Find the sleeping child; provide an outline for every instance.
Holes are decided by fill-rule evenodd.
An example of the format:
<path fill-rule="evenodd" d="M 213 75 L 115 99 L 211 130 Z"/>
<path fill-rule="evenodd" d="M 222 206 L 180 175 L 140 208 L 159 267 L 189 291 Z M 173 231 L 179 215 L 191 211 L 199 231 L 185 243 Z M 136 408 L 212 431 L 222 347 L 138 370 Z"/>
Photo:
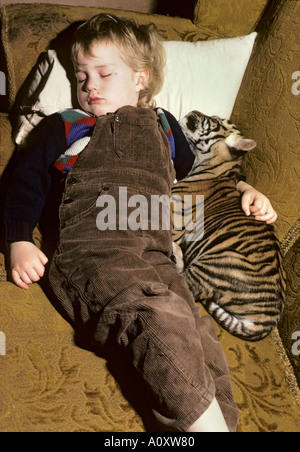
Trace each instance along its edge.
<path fill-rule="evenodd" d="M 172 232 L 161 227 L 151 231 L 151 226 L 139 229 L 127 227 L 131 209 L 122 209 L 119 204 L 120 190 L 126 188 L 127 197 L 142 195 L 151 203 L 151 196 L 169 196 L 176 172 L 182 172 L 179 163 L 184 153 L 191 161 L 191 151 L 175 119 L 167 112 L 163 112 L 170 123 L 173 134 L 172 146 L 160 122 L 152 100 L 162 87 L 165 58 L 163 46 L 151 26 L 138 25 L 133 21 L 106 14 L 100 14 L 81 25 L 76 32 L 72 49 L 72 56 L 77 83 L 77 97 L 80 108 L 57 113 L 42 121 L 23 158 L 13 173 L 5 204 L 6 241 L 9 247 L 12 280 L 21 288 L 26 289 L 43 276 L 48 259 L 34 243 L 31 235 L 40 217 L 50 190 L 52 169 L 64 173 L 64 188 L 59 211 L 60 226 L 57 247 L 49 268 L 49 280 L 61 309 L 76 331 L 84 334 L 90 345 L 99 353 L 111 354 L 120 349 L 143 379 L 145 393 L 156 420 L 162 429 L 183 432 L 235 431 L 239 417 L 239 411 L 232 394 L 232 387 L 226 359 L 209 316 L 200 316 L 199 309 L 172 259 Z M 238 184 L 245 213 L 255 215 L 262 221 L 275 221 L 276 215 L 268 199 L 241 180 Z M 96 224 L 101 195 L 115 198 L 116 228 L 99 229 Z M 172 163 L 171 146 L 177 151 Z"/>

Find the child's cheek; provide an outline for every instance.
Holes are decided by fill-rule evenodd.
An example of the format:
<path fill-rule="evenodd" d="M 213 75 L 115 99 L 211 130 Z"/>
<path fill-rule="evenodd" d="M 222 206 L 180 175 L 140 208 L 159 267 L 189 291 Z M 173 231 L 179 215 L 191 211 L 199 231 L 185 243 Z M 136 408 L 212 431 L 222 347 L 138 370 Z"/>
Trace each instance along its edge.
<path fill-rule="evenodd" d="M 77 100 L 80 106 L 83 107 L 87 101 L 87 97 L 86 93 L 82 92 L 81 86 L 78 85 L 77 88 Z"/>

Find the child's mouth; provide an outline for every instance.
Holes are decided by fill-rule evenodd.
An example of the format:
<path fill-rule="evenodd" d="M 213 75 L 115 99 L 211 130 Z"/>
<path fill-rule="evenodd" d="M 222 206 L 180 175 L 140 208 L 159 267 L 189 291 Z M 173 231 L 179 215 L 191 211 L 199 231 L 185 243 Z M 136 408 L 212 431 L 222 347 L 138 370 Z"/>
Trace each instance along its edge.
<path fill-rule="evenodd" d="M 88 99 L 88 104 L 90 105 L 99 103 L 103 103 L 104 101 L 104 99 L 102 98 L 95 97 L 93 98 Z"/>

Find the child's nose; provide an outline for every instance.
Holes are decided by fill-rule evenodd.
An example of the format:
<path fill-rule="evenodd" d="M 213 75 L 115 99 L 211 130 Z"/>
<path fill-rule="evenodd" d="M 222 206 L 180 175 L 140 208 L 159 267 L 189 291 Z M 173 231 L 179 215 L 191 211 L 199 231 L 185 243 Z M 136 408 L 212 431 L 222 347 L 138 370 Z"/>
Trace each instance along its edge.
<path fill-rule="evenodd" d="M 100 88 L 100 82 L 99 78 L 98 81 L 95 77 L 91 77 L 90 79 L 89 77 L 86 83 L 86 91 L 90 92 L 94 91 L 98 91 Z"/>

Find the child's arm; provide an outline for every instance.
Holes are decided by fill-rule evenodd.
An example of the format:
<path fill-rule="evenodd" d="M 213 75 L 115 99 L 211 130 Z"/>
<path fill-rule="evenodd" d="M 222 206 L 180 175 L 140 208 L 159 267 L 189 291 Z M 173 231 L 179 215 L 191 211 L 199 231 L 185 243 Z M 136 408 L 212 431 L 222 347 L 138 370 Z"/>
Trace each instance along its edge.
<path fill-rule="evenodd" d="M 60 115 L 52 115 L 39 125 L 24 154 L 10 176 L 5 196 L 3 214 L 5 233 L 4 240 L 10 260 L 11 275 L 14 282 L 23 289 L 28 289 L 28 285 L 39 280 L 43 276 L 47 258 L 34 244 L 32 236 L 34 229 L 40 218 L 51 184 L 51 175 L 49 169 L 51 165 L 66 149 L 66 142 L 64 125 Z"/>
<path fill-rule="evenodd" d="M 175 152 L 174 165 L 176 173 L 176 179 L 180 180 L 186 177 L 191 170 L 195 159 L 195 157 L 185 136 L 178 122 L 174 116 L 169 112 L 163 109 L 173 134 L 175 146 Z"/>
<path fill-rule="evenodd" d="M 9 245 L 10 253 L 10 263 L 11 275 L 14 283 L 21 288 L 26 290 L 29 288 L 28 285 L 38 281 L 44 275 L 45 267 L 48 261 L 48 260 L 44 253 L 33 244 L 34 243 L 23 241 L 18 242 L 14 242 Z"/>
<path fill-rule="evenodd" d="M 267 224 L 271 224 L 275 222 L 278 218 L 277 214 L 273 208 L 271 203 L 269 199 L 264 195 L 245 182 L 240 180 L 237 185 L 237 190 L 241 193 L 242 197 L 242 208 L 247 216 L 253 215 L 256 220 L 266 222 Z"/>

